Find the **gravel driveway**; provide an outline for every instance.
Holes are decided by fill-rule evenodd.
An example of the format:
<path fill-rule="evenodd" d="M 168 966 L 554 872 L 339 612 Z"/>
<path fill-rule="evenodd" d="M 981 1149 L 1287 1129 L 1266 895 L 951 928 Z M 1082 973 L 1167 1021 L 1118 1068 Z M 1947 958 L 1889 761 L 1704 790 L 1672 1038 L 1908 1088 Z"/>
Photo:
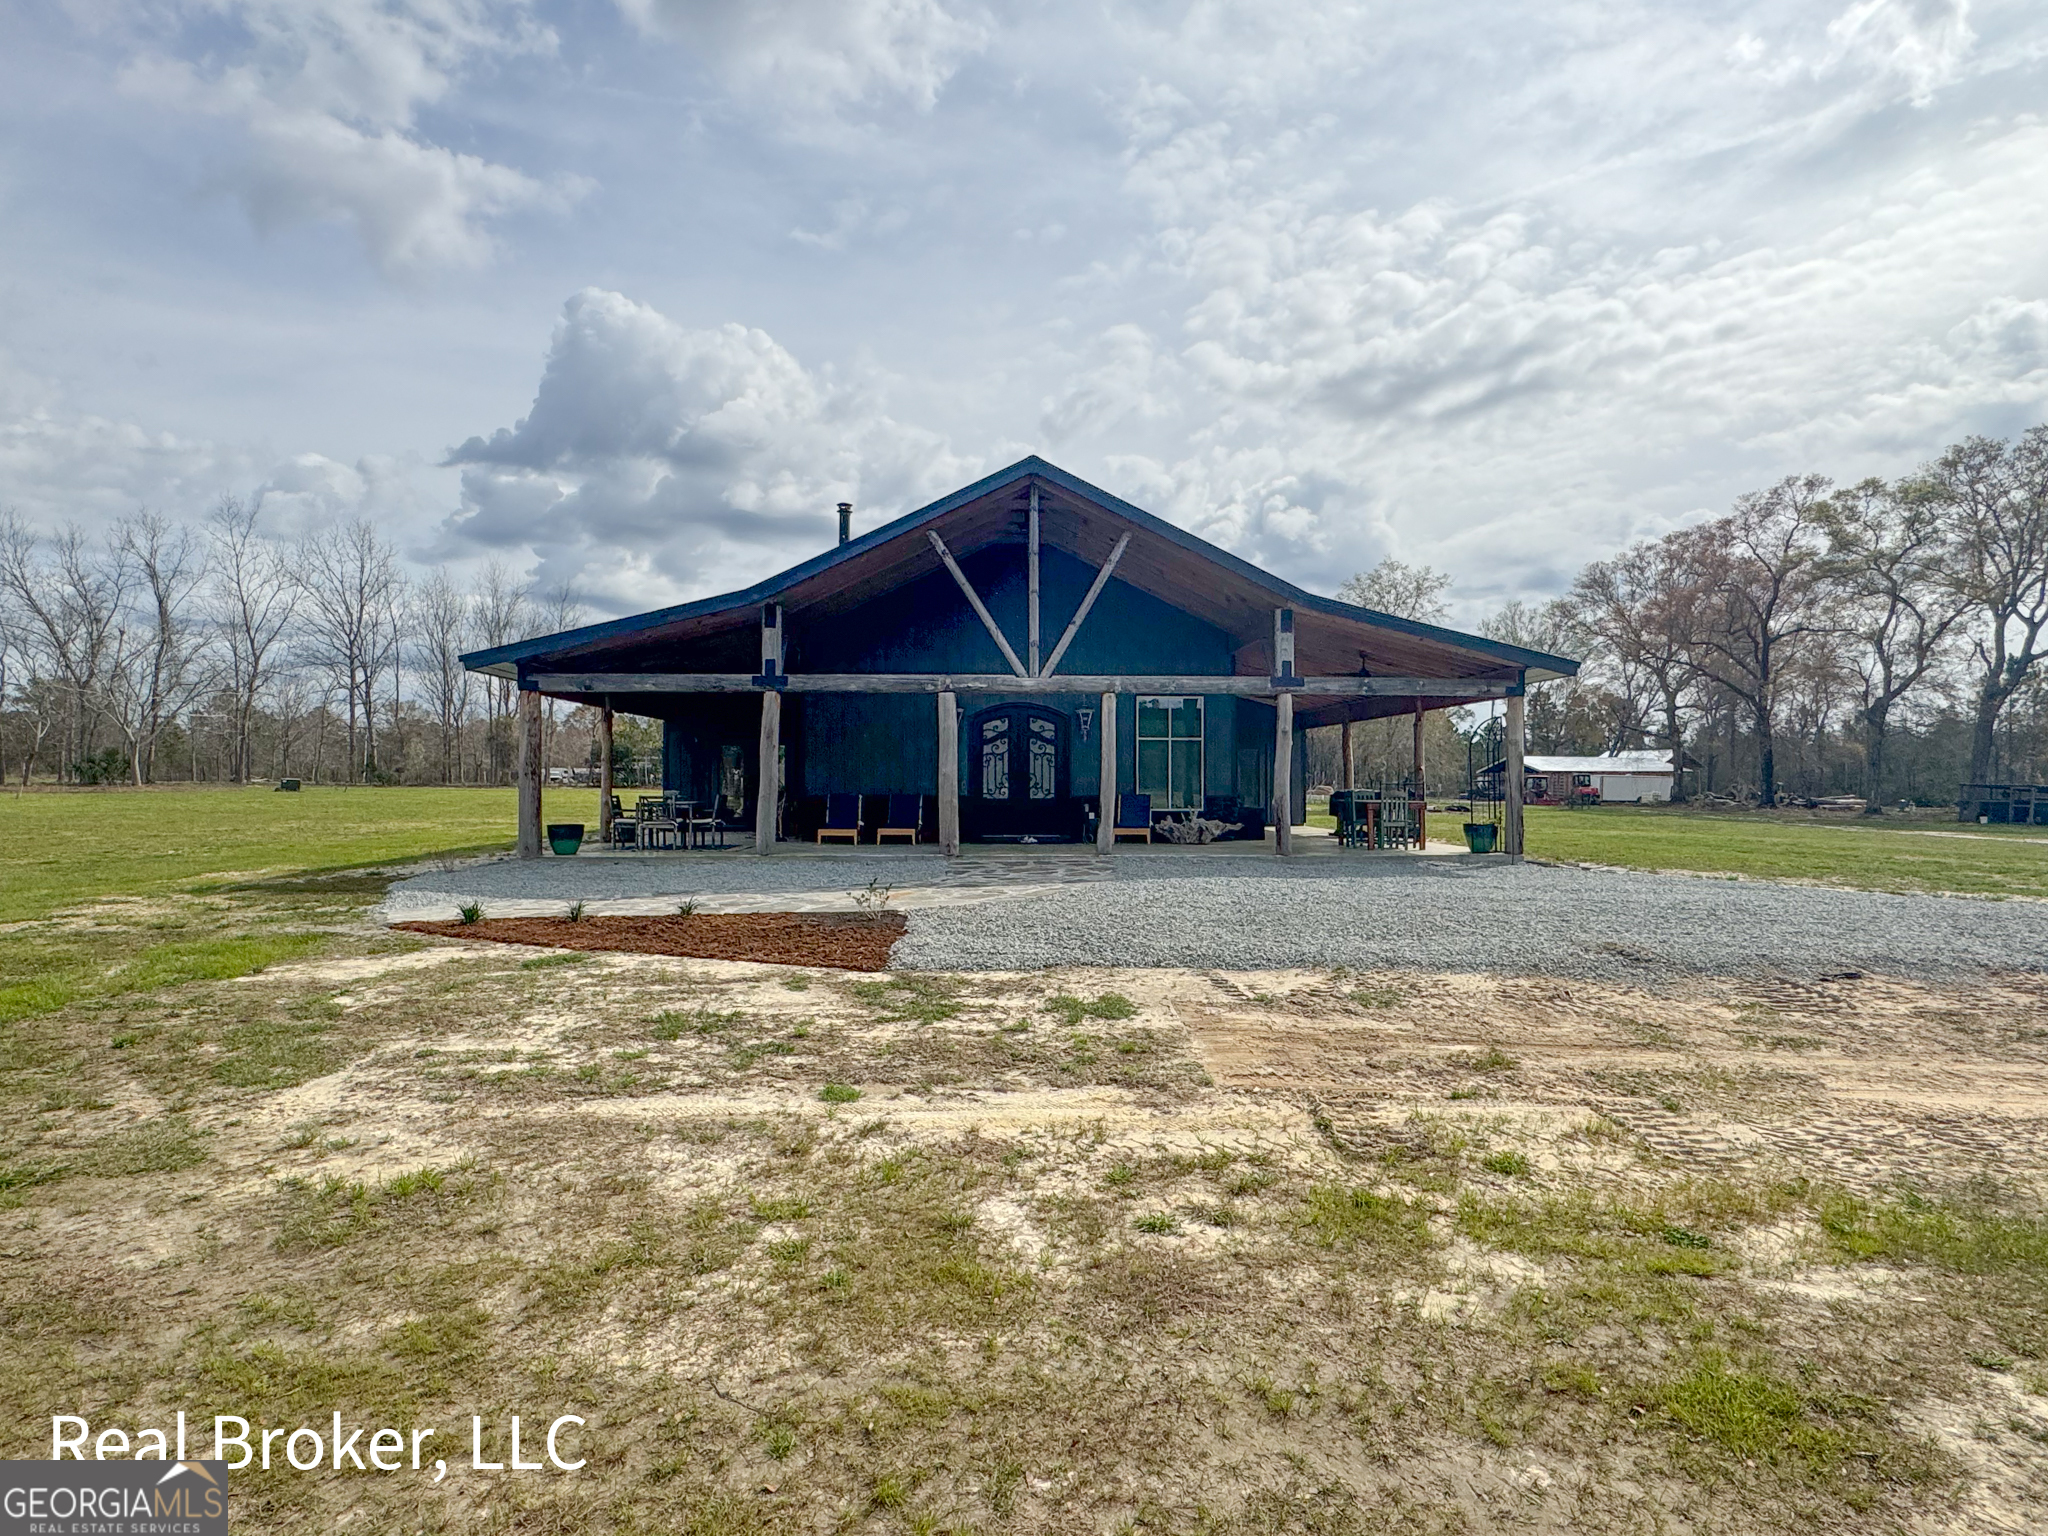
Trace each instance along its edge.
<path fill-rule="evenodd" d="M 730 856 L 639 862 L 627 859 L 508 861 L 419 876 L 394 886 L 384 912 L 396 919 L 479 898 L 493 914 L 560 909 L 564 902 L 587 898 L 593 910 L 673 911 L 676 894 L 703 897 L 703 910 L 804 909 L 852 905 L 847 891 L 872 877 L 897 888 L 910 925 L 891 962 L 898 967 L 944 970 L 1008 970 L 1079 964 L 1248 970 L 1319 966 L 1540 974 L 1644 984 L 1693 976 L 1811 975 L 1849 970 L 1916 976 L 1966 976 L 1992 969 L 2048 970 L 2048 903 L 1866 893 L 1767 883 L 1449 858 L 1226 862 L 1192 851 L 1100 860 L 1085 852 L 1006 864 L 864 851 L 859 859 Z"/>
<path fill-rule="evenodd" d="M 1081 885 L 991 905 L 914 911 L 893 966 L 942 970 L 1019 969 L 1076 964 L 1257 970 L 1311 965 L 1539 974 L 1643 984 L 1694 976 L 1811 975 L 1848 970 L 1918 976 L 1981 974 L 1986 968 L 2048 969 L 2048 904 L 1880 894 L 1773 884 L 1545 866 L 1421 859 L 1373 865 L 1195 877 L 1130 860 L 1109 883 Z"/>

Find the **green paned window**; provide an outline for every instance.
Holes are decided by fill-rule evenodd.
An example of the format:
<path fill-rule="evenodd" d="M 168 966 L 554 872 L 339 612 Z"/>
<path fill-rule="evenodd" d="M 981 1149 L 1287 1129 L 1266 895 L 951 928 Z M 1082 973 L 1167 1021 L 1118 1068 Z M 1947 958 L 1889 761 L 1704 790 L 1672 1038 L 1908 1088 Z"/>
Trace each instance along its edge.
<path fill-rule="evenodd" d="M 1199 810 L 1203 802 L 1203 700 L 1199 697 L 1182 698 L 1142 696 L 1137 699 L 1137 791 L 1151 796 L 1154 810 Z"/>

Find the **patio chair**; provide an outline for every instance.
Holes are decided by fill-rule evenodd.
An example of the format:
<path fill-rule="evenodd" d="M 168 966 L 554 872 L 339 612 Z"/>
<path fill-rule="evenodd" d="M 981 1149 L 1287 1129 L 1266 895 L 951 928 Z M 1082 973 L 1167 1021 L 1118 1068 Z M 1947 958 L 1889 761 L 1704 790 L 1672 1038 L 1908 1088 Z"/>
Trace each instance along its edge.
<path fill-rule="evenodd" d="M 1383 797 L 1379 807 L 1379 846 L 1386 848 L 1408 848 L 1414 846 L 1416 829 L 1416 804 L 1406 787 L 1389 789 Z"/>
<path fill-rule="evenodd" d="M 920 840 L 922 825 L 922 796 L 913 794 L 892 794 L 887 797 L 887 807 L 883 825 L 876 829 L 875 837 L 877 845 L 890 836 L 901 836 L 914 844 Z"/>
<path fill-rule="evenodd" d="M 1369 847 L 1375 830 L 1376 801 L 1368 793 L 1355 790 L 1336 790 L 1330 795 L 1330 810 L 1336 821 L 1336 831 L 1341 847 Z"/>
<path fill-rule="evenodd" d="M 1112 841 L 1128 837 L 1142 839 L 1149 844 L 1152 839 L 1151 818 L 1151 796 L 1147 794 L 1120 794 L 1117 798 L 1116 820 L 1112 830 Z"/>
<path fill-rule="evenodd" d="M 725 824 L 718 813 L 719 803 L 715 801 L 703 806 L 691 805 L 685 808 L 686 813 L 682 819 L 688 847 L 703 848 L 715 844 L 721 851 L 725 846 Z"/>
<path fill-rule="evenodd" d="M 681 828 L 675 817 L 672 802 L 665 796 L 642 796 L 635 805 L 636 843 L 642 850 L 660 846 L 665 842 L 672 847 L 679 839 Z"/>
<path fill-rule="evenodd" d="M 819 844 L 828 839 L 842 839 L 857 845 L 862 826 L 861 813 L 861 798 L 857 793 L 828 794 L 825 823 L 818 829 L 816 840 Z"/>
<path fill-rule="evenodd" d="M 637 841 L 637 822 L 634 817 L 623 809 L 619 796 L 615 794 L 610 797 L 610 823 L 609 842 L 616 847 L 633 846 Z"/>

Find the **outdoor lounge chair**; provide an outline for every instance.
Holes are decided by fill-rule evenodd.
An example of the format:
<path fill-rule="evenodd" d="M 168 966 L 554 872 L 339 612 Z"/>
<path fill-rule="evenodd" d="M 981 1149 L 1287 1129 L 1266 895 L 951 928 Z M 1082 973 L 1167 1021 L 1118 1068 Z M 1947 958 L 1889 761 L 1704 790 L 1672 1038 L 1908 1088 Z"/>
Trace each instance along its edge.
<path fill-rule="evenodd" d="M 1152 840 L 1151 819 L 1151 797 L 1146 794 L 1120 794 L 1117 798 L 1116 822 L 1112 830 L 1112 841 L 1128 837 L 1140 838 L 1148 843 Z"/>
<path fill-rule="evenodd" d="M 861 814 L 861 798 L 857 793 L 828 794 L 825 822 L 818 830 L 816 839 L 819 844 L 828 839 L 841 839 L 857 844 L 862 827 Z"/>
<path fill-rule="evenodd" d="M 912 794 L 892 794 L 887 797 L 887 807 L 884 824 L 877 829 L 875 835 L 877 844 L 892 836 L 903 836 L 915 845 L 921 835 L 922 796 Z"/>
<path fill-rule="evenodd" d="M 610 842 L 615 847 L 634 846 L 637 841 L 637 823 L 632 814 L 623 809 L 619 796 L 615 794 L 610 797 Z"/>
<path fill-rule="evenodd" d="M 1346 847 L 1370 847 L 1375 833 L 1376 800 L 1369 792 L 1356 790 L 1335 790 L 1330 797 L 1330 810 L 1336 821 L 1336 831 L 1340 845 Z"/>

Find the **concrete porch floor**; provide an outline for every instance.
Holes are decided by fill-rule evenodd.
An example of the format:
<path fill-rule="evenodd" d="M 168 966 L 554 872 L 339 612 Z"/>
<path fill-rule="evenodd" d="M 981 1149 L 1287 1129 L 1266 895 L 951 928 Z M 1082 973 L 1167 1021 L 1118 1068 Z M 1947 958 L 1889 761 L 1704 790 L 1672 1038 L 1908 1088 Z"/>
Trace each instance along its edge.
<path fill-rule="evenodd" d="M 1108 881 L 1139 867 L 1192 876 L 1240 875 L 1248 878 L 1337 873 L 1346 865 L 1384 867 L 1426 859 L 1432 866 L 1450 857 L 1491 864 L 1468 853 L 1463 843 L 1433 839 L 1425 851 L 1372 851 L 1343 848 L 1328 829 L 1296 828 L 1293 855 L 1278 857 L 1270 836 L 1262 842 L 1190 845 L 1122 843 L 1106 856 L 1089 844 L 967 844 L 951 859 L 931 844 L 844 845 L 780 842 L 770 856 L 758 855 L 750 842 L 711 850 L 616 851 L 585 848 L 574 856 L 503 860 L 400 882 L 381 909 L 386 920 L 452 920 L 463 901 L 477 900 L 495 917 L 555 915 L 579 900 L 590 915 L 665 915 L 689 899 L 702 912 L 862 910 L 871 900 L 869 887 L 886 892 L 889 911 L 972 905 Z"/>

